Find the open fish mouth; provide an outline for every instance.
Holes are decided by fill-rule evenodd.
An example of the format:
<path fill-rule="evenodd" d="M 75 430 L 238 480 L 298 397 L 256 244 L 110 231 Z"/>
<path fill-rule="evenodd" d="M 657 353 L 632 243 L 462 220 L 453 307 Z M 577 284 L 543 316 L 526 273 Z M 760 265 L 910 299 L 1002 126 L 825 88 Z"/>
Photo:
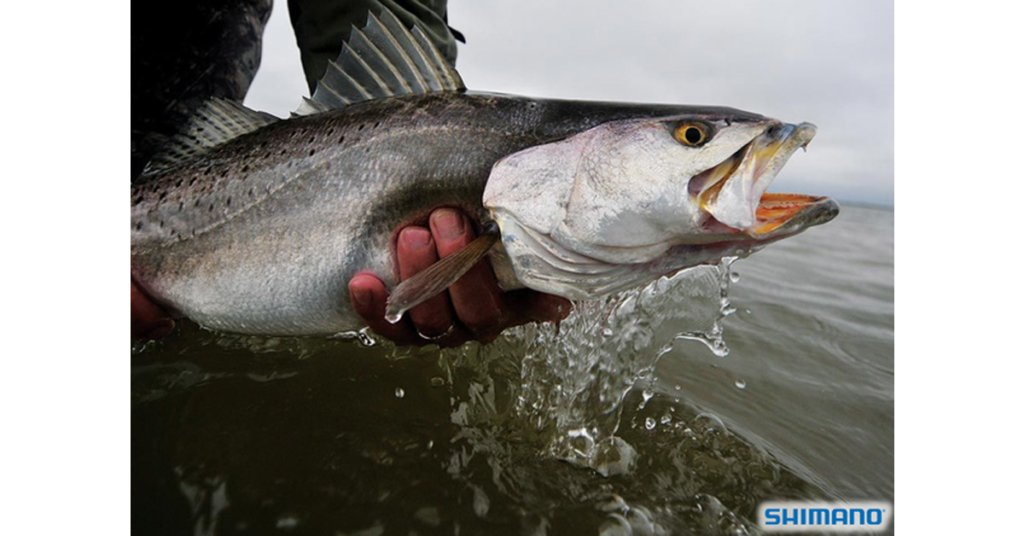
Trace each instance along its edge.
<path fill-rule="evenodd" d="M 796 125 L 775 122 L 766 126 L 765 130 L 724 161 L 694 178 L 690 185 L 690 194 L 696 197 L 705 218 L 703 229 L 713 235 L 730 235 L 734 238 L 766 241 L 793 235 L 809 227 L 831 221 L 838 213 L 838 203 L 826 197 L 798 194 L 766 193 L 768 186 L 795 151 L 808 145 L 816 132 L 816 127 L 808 122 Z"/>

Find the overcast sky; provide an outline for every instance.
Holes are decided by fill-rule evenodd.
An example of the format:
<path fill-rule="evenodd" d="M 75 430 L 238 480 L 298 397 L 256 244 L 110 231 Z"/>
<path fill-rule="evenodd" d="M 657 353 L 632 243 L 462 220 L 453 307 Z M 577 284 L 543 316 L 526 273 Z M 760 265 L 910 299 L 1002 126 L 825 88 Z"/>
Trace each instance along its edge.
<path fill-rule="evenodd" d="M 669 0 L 625 2 L 612 0 L 449 0 L 449 23 L 466 35 L 467 44 L 460 46 L 457 67 L 469 88 L 546 97 L 733 106 L 791 122 L 810 121 L 820 128 L 807 153 L 798 152 L 780 174 L 770 190 L 829 195 L 844 200 L 891 205 L 893 197 L 893 10 L 891 1 L 873 0 L 701 0 Z M 278 0 L 264 37 L 263 63 L 246 102 L 250 106 L 285 117 L 307 91 L 284 0 Z"/>

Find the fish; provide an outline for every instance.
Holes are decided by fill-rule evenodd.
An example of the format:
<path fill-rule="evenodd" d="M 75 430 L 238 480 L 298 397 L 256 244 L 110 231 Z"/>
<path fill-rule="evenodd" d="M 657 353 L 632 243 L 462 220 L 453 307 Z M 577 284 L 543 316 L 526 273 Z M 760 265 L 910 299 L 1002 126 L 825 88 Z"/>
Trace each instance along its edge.
<path fill-rule="evenodd" d="M 211 99 L 149 165 L 132 187 L 131 272 L 133 281 L 160 305 L 211 330 L 264 335 L 328 335 L 358 330 L 365 324 L 351 307 L 346 283 L 360 270 L 376 272 L 391 290 L 387 319 L 397 321 L 407 310 L 443 290 L 482 258 L 488 257 L 502 289 L 529 288 L 579 301 L 639 286 L 687 268 L 751 254 L 762 247 L 833 219 L 840 209 L 833 199 L 817 195 L 767 193 L 768 185 L 796 150 L 807 147 L 817 130 L 811 123 L 789 123 L 729 107 L 580 101 L 470 91 L 419 27 L 406 28 L 386 9 L 353 32 L 337 60 L 290 118 L 281 119 L 227 100 Z M 482 232 L 477 241 L 404 282 L 397 281 L 395 238 L 404 226 L 422 224 L 438 206 L 463 209 Z"/>

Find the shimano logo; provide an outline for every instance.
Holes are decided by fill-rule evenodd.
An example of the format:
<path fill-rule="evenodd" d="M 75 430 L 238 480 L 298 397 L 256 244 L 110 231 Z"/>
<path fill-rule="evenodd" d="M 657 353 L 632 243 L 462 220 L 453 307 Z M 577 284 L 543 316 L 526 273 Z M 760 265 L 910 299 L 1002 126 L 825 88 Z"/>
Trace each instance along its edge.
<path fill-rule="evenodd" d="M 763 502 L 758 509 L 758 525 L 767 532 L 797 532 L 826 530 L 830 532 L 876 532 L 885 530 L 889 525 L 892 513 L 891 504 L 885 502 L 869 501 L 840 502 L 782 501 Z"/>

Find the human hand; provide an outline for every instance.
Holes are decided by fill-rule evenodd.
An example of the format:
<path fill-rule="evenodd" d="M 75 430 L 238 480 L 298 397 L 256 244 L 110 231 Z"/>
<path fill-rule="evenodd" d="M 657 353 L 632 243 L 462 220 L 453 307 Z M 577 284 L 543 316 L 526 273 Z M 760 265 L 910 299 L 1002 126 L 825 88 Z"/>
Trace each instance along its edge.
<path fill-rule="evenodd" d="M 488 259 L 484 259 L 472 268 L 446 291 L 413 308 L 395 325 L 384 319 L 388 292 L 383 282 L 371 272 L 359 272 L 349 282 L 348 288 L 353 308 L 374 332 L 401 345 L 421 345 L 434 343 L 447 347 L 457 346 L 469 340 L 491 342 L 504 329 L 529 322 L 560 321 L 571 312 L 571 303 L 563 298 L 526 289 L 507 292 L 501 292 Z M 396 248 L 400 280 L 405 280 L 444 257 L 468 245 L 476 236 L 467 216 L 452 208 L 442 208 L 431 212 L 428 228 L 413 225 L 400 230 Z"/>
<path fill-rule="evenodd" d="M 164 337 L 172 331 L 175 325 L 174 321 L 158 306 L 151 301 L 132 281 L 131 286 L 131 338 L 158 339 Z"/>

